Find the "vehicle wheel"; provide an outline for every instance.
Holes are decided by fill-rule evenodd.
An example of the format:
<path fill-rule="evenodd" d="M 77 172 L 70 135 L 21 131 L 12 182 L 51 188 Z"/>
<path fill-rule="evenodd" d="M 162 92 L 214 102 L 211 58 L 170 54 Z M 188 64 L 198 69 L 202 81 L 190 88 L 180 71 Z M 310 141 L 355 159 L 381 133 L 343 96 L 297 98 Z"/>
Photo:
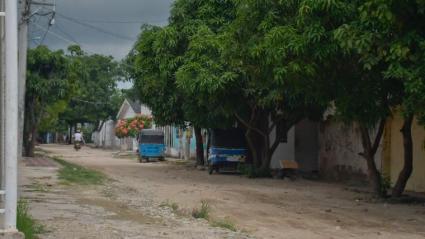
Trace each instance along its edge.
<path fill-rule="evenodd" d="M 149 158 L 147 156 L 146 158 L 146 162 L 149 162 Z"/>
<path fill-rule="evenodd" d="M 219 167 L 216 167 L 215 169 L 216 173 L 219 173 L 220 169 L 219 171 Z"/>
<path fill-rule="evenodd" d="M 209 166 L 208 169 L 208 173 L 211 175 L 213 173 L 214 169 L 212 166 Z"/>
<path fill-rule="evenodd" d="M 165 161 L 165 158 L 163 157 L 159 157 L 158 160 L 161 161 Z"/>
<path fill-rule="evenodd" d="M 139 163 L 143 163 L 143 159 L 139 154 L 138 159 Z"/>

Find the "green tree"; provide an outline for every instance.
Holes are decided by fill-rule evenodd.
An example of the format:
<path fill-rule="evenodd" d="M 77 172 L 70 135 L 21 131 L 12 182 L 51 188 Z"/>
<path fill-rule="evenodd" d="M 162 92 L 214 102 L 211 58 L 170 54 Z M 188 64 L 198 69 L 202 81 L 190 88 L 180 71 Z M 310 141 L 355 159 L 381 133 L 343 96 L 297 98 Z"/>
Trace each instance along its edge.
<path fill-rule="evenodd" d="M 374 155 L 381 138 L 385 120 L 396 107 L 400 109 L 405 119 L 401 132 L 403 136 L 404 154 L 404 166 L 393 189 L 392 195 L 396 197 L 401 195 L 413 169 L 413 143 L 411 133 L 412 122 L 416 114 L 420 119 L 424 111 L 424 80 L 423 76 L 424 62 L 424 1 L 372 1 L 357 1 L 355 18 L 340 27 L 336 32 L 336 37 L 351 56 L 353 63 L 357 63 L 359 79 L 353 87 L 358 90 L 349 98 L 342 97 L 345 101 L 344 105 L 352 104 L 346 110 L 345 115 L 350 114 L 355 116 L 361 127 L 365 149 L 369 148 Z M 373 144 L 368 143 L 368 137 L 367 126 L 371 127 L 380 120 L 377 136 Z M 369 171 L 376 175 L 375 178 L 380 178 L 379 173 L 371 159 L 368 160 Z M 375 191 L 379 192 L 380 183 L 378 179 L 373 179 Z M 349 102 L 355 98 L 357 102 Z M 363 95 L 365 100 L 359 100 Z M 366 156 L 368 150 L 364 150 Z"/>
<path fill-rule="evenodd" d="M 71 86 L 70 82 L 67 77 L 68 63 L 67 59 L 62 51 L 50 51 L 46 46 L 40 46 L 36 48 L 28 50 L 28 59 L 26 93 L 25 104 L 24 149 L 24 154 L 30 157 L 34 157 L 34 147 L 37 139 L 37 135 L 41 120 L 45 117 L 46 113 L 54 111 L 55 105 L 59 101 L 67 99 L 69 97 L 68 93 Z"/>
<path fill-rule="evenodd" d="M 136 88 L 140 90 L 141 99 L 151 107 L 157 124 L 172 124 L 181 125 L 185 122 L 190 122 L 194 126 L 197 145 L 197 158 L 199 164 L 204 164 L 201 129 L 225 124 L 227 117 L 222 114 L 223 108 L 214 106 L 222 106 L 216 103 L 222 101 L 218 95 L 214 97 L 202 95 L 193 88 L 186 84 L 187 70 L 178 71 L 182 68 L 188 69 L 199 60 L 193 54 L 188 52 L 193 37 L 206 28 L 214 32 L 218 31 L 231 20 L 233 8 L 232 1 L 193 1 L 181 0 L 175 2 L 171 11 L 170 24 L 164 28 L 145 26 L 133 51 L 129 55 L 128 61 L 135 66 L 133 70 Z M 179 76 L 180 82 L 176 77 Z"/>
<path fill-rule="evenodd" d="M 123 99 L 121 92 L 116 87 L 121 75 L 118 69 L 118 63 L 110 56 L 105 56 L 97 54 L 88 55 L 77 46 L 68 47 L 70 63 L 69 78 L 76 82 L 73 94 L 64 112 L 60 115 L 60 119 L 66 121 L 69 126 L 74 126 L 78 123 L 92 123 L 96 125 L 100 125 L 104 121 L 110 117 L 115 116 Z"/>
<path fill-rule="evenodd" d="M 307 19 L 302 10 L 303 4 L 310 1 L 270 1 L 250 0 L 248 1 L 237 1 L 237 7 L 236 18 L 223 36 L 224 49 L 222 55 L 229 68 L 232 82 L 236 79 L 240 88 L 239 94 L 230 96 L 232 99 L 239 98 L 239 102 L 246 102 L 233 110 L 235 116 L 246 129 L 247 140 L 251 149 L 254 165 L 266 171 L 270 166 L 271 159 L 279 144 L 285 142 L 287 133 L 296 123 L 307 117 L 315 119 L 319 117 L 329 102 L 328 78 L 332 77 L 323 73 L 332 66 L 332 61 L 324 61 L 335 57 L 336 50 L 329 41 L 330 36 L 329 32 L 325 27 L 336 18 L 340 11 L 330 14 L 326 20 L 319 17 L 324 11 L 315 13 Z M 275 131 L 274 141 L 271 143 L 271 135 Z"/>

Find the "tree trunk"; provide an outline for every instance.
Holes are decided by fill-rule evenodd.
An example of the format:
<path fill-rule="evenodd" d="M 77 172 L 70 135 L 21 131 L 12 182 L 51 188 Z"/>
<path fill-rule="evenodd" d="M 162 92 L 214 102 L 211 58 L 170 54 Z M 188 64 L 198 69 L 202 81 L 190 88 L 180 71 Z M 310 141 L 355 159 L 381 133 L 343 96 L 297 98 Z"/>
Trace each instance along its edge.
<path fill-rule="evenodd" d="M 368 175 L 369 181 L 371 188 L 375 194 L 381 197 L 386 195 L 386 192 L 382 189 L 381 175 L 376 166 L 375 159 L 374 157 L 379 146 L 382 137 L 385 124 L 385 120 L 384 119 L 380 121 L 378 131 L 374 140 L 372 144 L 369 132 L 367 127 L 361 124 L 359 124 L 360 131 L 361 135 L 361 139 L 364 151 L 360 155 L 366 160 L 368 168 Z"/>
<path fill-rule="evenodd" d="M 72 127 L 70 123 L 69 126 L 69 134 L 67 140 L 69 142 L 67 142 L 69 145 L 72 144 Z"/>
<path fill-rule="evenodd" d="M 247 130 L 245 134 L 245 137 L 247 144 L 249 150 L 248 151 L 249 159 L 254 167 L 256 167 L 256 168 L 260 166 L 259 159 L 256 147 L 255 148 L 255 143 L 252 141 L 254 140 L 252 134 L 253 134 L 252 130 L 248 129 Z"/>
<path fill-rule="evenodd" d="M 34 150 L 37 138 L 37 128 L 34 124 L 31 129 L 31 130 L 27 136 L 29 137 L 24 140 L 26 140 L 25 147 L 25 156 L 28 157 L 34 157 Z"/>
<path fill-rule="evenodd" d="M 33 137 L 35 122 L 35 112 L 34 114 L 35 108 L 35 100 L 33 99 L 26 99 L 25 109 L 24 126 L 23 144 L 24 148 L 24 156 L 29 157 L 33 157 L 34 155 L 34 150 Z"/>
<path fill-rule="evenodd" d="M 204 149 L 203 144 L 202 133 L 201 128 L 197 127 L 194 127 L 195 136 L 196 140 L 196 157 L 197 165 L 203 166 L 204 164 Z"/>
<path fill-rule="evenodd" d="M 402 170 L 400 173 L 396 183 L 392 191 L 392 197 L 400 197 L 403 193 L 405 189 L 406 184 L 412 173 L 413 169 L 413 143 L 411 129 L 414 116 L 411 114 L 405 118 L 403 126 L 401 130 L 400 130 L 403 136 L 404 156 L 404 165 Z"/>
<path fill-rule="evenodd" d="M 364 158 L 366 159 L 368 168 L 368 176 L 370 185 L 374 193 L 379 196 L 385 196 L 386 192 L 383 192 L 382 189 L 381 175 L 376 166 L 374 155 L 373 155 L 366 153 L 369 155 L 365 155 Z"/>
<path fill-rule="evenodd" d="M 209 129 L 208 128 L 207 137 L 207 144 L 206 157 L 208 161 L 209 158 L 210 151 L 211 145 L 211 133 Z"/>

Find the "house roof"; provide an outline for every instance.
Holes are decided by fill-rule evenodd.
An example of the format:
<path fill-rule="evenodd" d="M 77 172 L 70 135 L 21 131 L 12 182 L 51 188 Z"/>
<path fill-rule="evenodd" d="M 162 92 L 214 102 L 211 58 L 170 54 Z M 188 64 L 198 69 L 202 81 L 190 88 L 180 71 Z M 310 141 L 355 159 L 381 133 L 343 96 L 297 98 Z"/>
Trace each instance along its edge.
<path fill-rule="evenodd" d="M 139 102 L 137 101 L 134 102 L 128 99 L 125 99 L 120 108 L 117 114 L 117 117 L 115 118 L 119 119 L 123 118 L 125 113 L 126 112 L 131 109 L 135 114 L 139 114 L 141 111 L 141 106 Z"/>
<path fill-rule="evenodd" d="M 141 112 L 141 105 L 140 101 L 136 100 L 138 101 L 132 101 L 128 99 L 126 99 L 129 104 L 133 110 L 136 114 L 140 114 Z"/>

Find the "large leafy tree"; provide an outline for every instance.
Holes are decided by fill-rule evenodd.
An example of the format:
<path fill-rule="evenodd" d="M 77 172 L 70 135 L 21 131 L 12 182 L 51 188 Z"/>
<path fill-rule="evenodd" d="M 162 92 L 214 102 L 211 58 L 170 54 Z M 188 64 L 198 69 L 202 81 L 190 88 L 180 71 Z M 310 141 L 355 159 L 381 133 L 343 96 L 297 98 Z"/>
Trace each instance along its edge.
<path fill-rule="evenodd" d="M 356 71 L 357 77 L 354 82 L 347 85 L 351 91 L 341 91 L 352 93 L 343 95 L 339 105 L 344 115 L 356 120 L 359 124 L 362 134 L 362 139 L 365 150 L 363 156 L 367 159 L 370 177 L 376 192 L 385 193 L 381 189 L 381 176 L 374 163 L 373 158 L 380 142 L 386 118 L 391 115 L 391 111 L 398 107 L 397 113 L 402 113 L 405 120 L 401 131 L 403 138 L 405 164 L 393 189 L 393 196 L 400 196 L 413 170 L 413 145 L 411 133 L 411 128 L 415 114 L 420 118 L 423 114 L 424 104 L 423 70 L 425 17 L 423 1 L 366 1 L 358 1 L 354 4 L 356 11 L 355 17 L 337 30 L 335 35 L 350 56 L 357 67 Z M 370 143 L 369 130 L 378 123 L 377 135 L 374 142 Z"/>
<path fill-rule="evenodd" d="M 55 105 L 62 100 L 69 98 L 69 90 L 71 87 L 71 82 L 67 79 L 68 61 L 63 51 L 52 51 L 43 45 L 28 51 L 27 84 L 26 88 L 25 109 L 24 140 L 24 154 L 27 156 L 34 156 L 34 146 L 36 142 L 38 129 L 41 121 L 46 114 L 47 113 L 54 111 Z"/>
<path fill-rule="evenodd" d="M 135 66 L 132 70 L 134 74 L 135 86 L 139 89 L 142 100 L 150 106 L 158 124 L 174 124 L 181 125 L 185 122 L 189 122 L 194 126 L 197 145 L 197 158 L 199 164 L 204 164 L 203 156 L 201 128 L 214 127 L 225 125 L 229 118 L 223 113 L 223 107 L 219 107 L 223 101 L 219 95 L 206 95 L 196 89 L 194 85 L 186 80 L 192 80 L 188 69 L 202 63 L 202 60 L 189 50 L 194 46 L 191 42 L 205 30 L 210 31 L 215 34 L 232 19 L 233 5 L 231 1 L 193 1 L 181 0 L 175 2 L 172 9 L 169 25 L 164 28 L 145 26 L 138 42 L 128 58 L 128 62 Z"/>
<path fill-rule="evenodd" d="M 305 117 L 318 118 L 328 103 L 330 95 L 328 90 L 328 78 L 333 78 L 322 73 L 333 63 L 322 59 L 332 59 L 336 54 L 335 47 L 329 42 L 330 34 L 325 27 L 332 21 L 341 17 L 340 10 L 330 15 L 326 20 L 319 17 L 324 11 L 311 14 L 310 18 L 306 18 L 301 8 L 310 1 L 267 1 L 251 0 L 249 1 L 236 1 L 237 5 L 236 18 L 223 36 L 224 49 L 222 56 L 231 73 L 226 72 L 222 75 L 231 83 L 236 79 L 240 88 L 240 93 L 231 97 L 240 99 L 244 104 L 234 109 L 234 115 L 246 129 L 247 140 L 251 149 L 254 165 L 264 170 L 270 167 L 271 159 L 279 144 L 286 141 L 286 135 L 290 128 Z"/>
<path fill-rule="evenodd" d="M 82 51 L 78 46 L 74 45 L 67 48 L 70 53 L 68 57 L 70 61 L 69 74 L 69 78 L 75 82 L 74 92 L 64 112 L 60 115 L 60 119 L 66 122 L 69 126 L 73 126 L 78 123 L 92 123 L 98 125 L 102 122 L 110 117 L 114 117 L 122 101 L 122 93 L 116 88 L 118 79 L 120 81 L 120 72 L 118 69 L 118 63 L 110 56 L 105 56 L 97 54 L 89 55 Z"/>

